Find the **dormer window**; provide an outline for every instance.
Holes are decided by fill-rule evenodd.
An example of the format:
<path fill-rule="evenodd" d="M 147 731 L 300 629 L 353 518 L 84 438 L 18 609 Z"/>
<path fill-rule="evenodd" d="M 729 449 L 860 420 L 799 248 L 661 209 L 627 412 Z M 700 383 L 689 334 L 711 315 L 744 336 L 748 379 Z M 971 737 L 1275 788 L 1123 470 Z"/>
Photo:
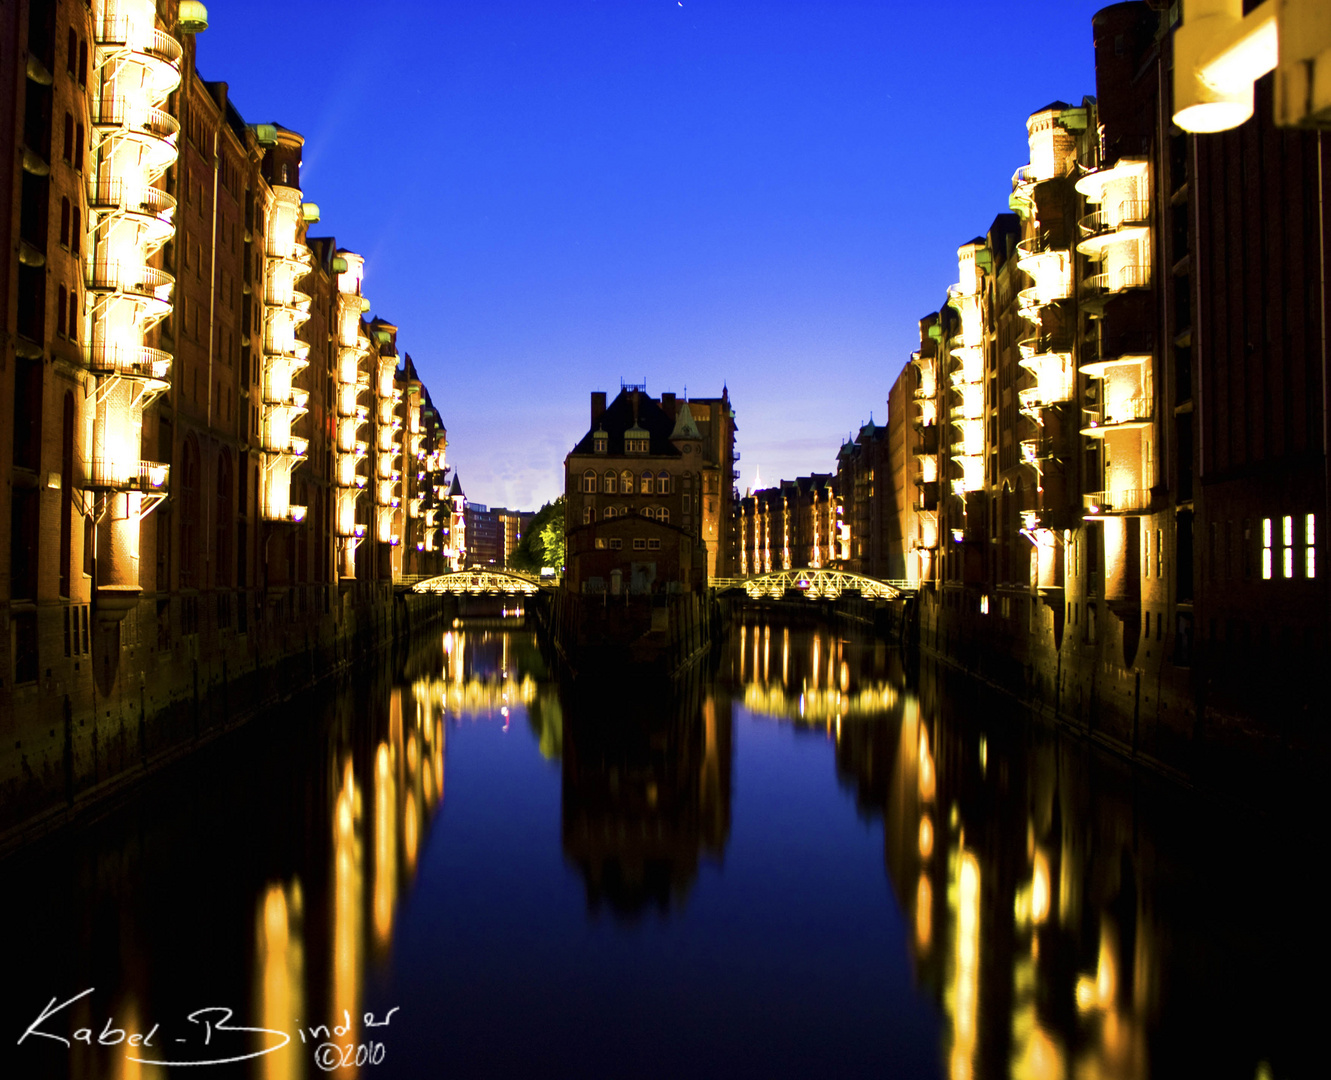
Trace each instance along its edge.
<path fill-rule="evenodd" d="M 599 426 L 593 433 L 593 443 L 594 453 L 598 454 L 604 454 L 608 453 L 608 432 Z"/>
<path fill-rule="evenodd" d="M 650 452 L 650 433 L 636 423 L 625 432 L 625 453 L 631 454 L 638 453 L 645 454 Z"/>
<path fill-rule="evenodd" d="M 603 437 L 599 437 L 594 440 L 594 452 L 598 454 L 604 454 L 608 452 L 608 438 Z"/>

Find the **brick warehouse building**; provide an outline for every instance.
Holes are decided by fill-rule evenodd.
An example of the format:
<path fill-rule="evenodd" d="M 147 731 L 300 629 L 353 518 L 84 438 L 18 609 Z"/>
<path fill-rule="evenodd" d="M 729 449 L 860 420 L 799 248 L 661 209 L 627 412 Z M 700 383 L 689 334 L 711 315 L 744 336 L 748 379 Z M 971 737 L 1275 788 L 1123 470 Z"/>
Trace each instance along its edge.
<path fill-rule="evenodd" d="M 639 385 L 626 385 L 607 407 L 605 392 L 592 392 L 591 427 L 566 458 L 566 586 L 573 591 L 686 592 L 704 588 L 709 577 L 732 575 L 737 559 L 735 545 L 734 441 L 736 428 L 727 390 L 718 398 L 681 401 L 669 392 L 656 401 Z"/>
<path fill-rule="evenodd" d="M 1322 746 L 1319 671 L 1327 653 L 1327 377 L 1328 134 L 1273 126 L 1272 75 L 1258 81 L 1255 116 L 1233 132 L 1193 137 L 1171 125 L 1171 50 L 1176 8 L 1134 1 L 1105 8 L 1094 19 L 1098 95 L 1075 104 L 1053 102 L 1027 119 L 1030 159 L 1014 176 L 1009 205 L 984 234 L 958 248 L 959 277 L 942 309 L 920 320 L 920 347 L 892 390 L 888 443 L 904 445 L 913 492 L 894 500 L 907 577 L 919 582 L 922 642 L 1051 707 L 1133 756 L 1177 770 L 1202 773 L 1221 756 L 1255 769 L 1293 760 L 1283 750 Z M 886 534 L 869 549 L 891 547 Z"/>
<path fill-rule="evenodd" d="M 0 178 L 4 259 L 0 261 L 0 411 L 13 438 L 0 439 L 0 472 L 10 484 L 0 511 L 0 726 L 6 736 L 0 758 L 0 832 L 113 784 L 124 771 L 169 750 L 223 685 L 234 707 L 248 700 L 287 656 L 334 660 L 356 637 L 381 631 L 390 615 L 392 582 L 404 575 L 442 570 L 446 527 L 439 512 L 447 434 L 391 323 L 366 319 L 362 258 L 310 232 L 320 215 L 300 187 L 301 136 L 274 124 L 247 124 L 231 102 L 226 84 L 202 80 L 194 66 L 194 37 L 207 19 L 200 4 L 125 0 L 113 13 L 70 0 L 21 0 L 0 12 L 0 138 L 13 165 Z"/>

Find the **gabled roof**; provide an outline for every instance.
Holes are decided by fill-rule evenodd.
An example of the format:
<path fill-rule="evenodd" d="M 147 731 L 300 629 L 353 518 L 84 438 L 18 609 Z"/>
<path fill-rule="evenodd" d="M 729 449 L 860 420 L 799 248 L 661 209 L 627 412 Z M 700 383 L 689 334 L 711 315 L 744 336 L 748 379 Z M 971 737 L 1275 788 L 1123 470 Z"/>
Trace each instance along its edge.
<path fill-rule="evenodd" d="M 640 391 L 623 389 L 598 418 L 596 429 L 604 432 L 608 440 L 607 452 L 604 456 L 621 456 L 625 454 L 624 443 L 627 432 L 635 426 L 635 398 L 636 402 L 636 425 L 650 440 L 649 456 L 681 456 L 680 451 L 670 443 L 675 424 L 655 399 Z M 595 432 L 590 428 L 571 451 L 576 455 L 595 455 Z M 634 433 L 636 438 L 645 437 Z"/>

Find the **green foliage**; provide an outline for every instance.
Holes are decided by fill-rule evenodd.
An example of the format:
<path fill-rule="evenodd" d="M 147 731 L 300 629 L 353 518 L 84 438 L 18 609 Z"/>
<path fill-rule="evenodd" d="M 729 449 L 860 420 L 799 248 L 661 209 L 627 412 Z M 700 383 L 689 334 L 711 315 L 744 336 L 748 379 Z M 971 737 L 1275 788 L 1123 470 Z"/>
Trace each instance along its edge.
<path fill-rule="evenodd" d="M 532 519 L 510 560 L 512 568 L 538 574 L 542 568 L 549 568 L 559 572 L 563 570 L 565 555 L 564 526 L 564 497 L 560 497 L 552 503 L 545 504 Z"/>

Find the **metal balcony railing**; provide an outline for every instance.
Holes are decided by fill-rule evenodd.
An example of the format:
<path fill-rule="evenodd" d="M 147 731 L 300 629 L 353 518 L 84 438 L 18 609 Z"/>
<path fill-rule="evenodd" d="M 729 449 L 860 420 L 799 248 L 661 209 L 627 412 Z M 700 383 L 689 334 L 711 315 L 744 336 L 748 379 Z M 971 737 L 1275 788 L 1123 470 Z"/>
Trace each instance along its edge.
<path fill-rule="evenodd" d="M 148 494 L 164 491 L 169 480 L 170 468 L 168 464 L 148 461 L 124 462 L 101 458 L 94 458 L 83 463 L 83 487 L 90 489 L 107 491 L 140 492 Z"/>
<path fill-rule="evenodd" d="M 134 35 L 130 33 L 130 22 L 128 18 L 111 16 L 96 21 L 94 28 L 94 40 L 96 45 L 104 49 L 126 49 L 169 65 L 177 65 L 181 59 L 183 51 L 180 43 L 168 34 L 154 28 L 140 28 Z"/>
<path fill-rule="evenodd" d="M 85 363 L 91 373 L 99 375 L 113 375 L 127 378 L 162 381 L 169 378 L 172 362 L 171 353 L 146 346 L 116 345 L 101 342 L 84 345 Z"/>
<path fill-rule="evenodd" d="M 1145 200 L 1124 200 L 1081 217 L 1078 223 L 1080 233 L 1085 237 L 1090 237 L 1116 231 L 1123 227 L 1134 226 L 1139 227 L 1148 223 L 1150 219 L 1150 202 Z"/>
<path fill-rule="evenodd" d="M 91 209 L 106 212 L 114 211 L 166 219 L 173 213 L 177 205 L 175 197 L 159 188 L 139 184 L 127 185 L 122 179 L 103 177 L 88 184 L 88 202 Z"/>
<path fill-rule="evenodd" d="M 104 98 L 92 119 L 94 126 L 107 132 L 118 130 L 133 134 L 144 134 L 160 140 L 171 139 L 179 133 L 180 128 L 179 121 L 167 111 L 155 107 L 136 105 L 132 107 L 124 98 Z"/>
<path fill-rule="evenodd" d="M 172 275 L 160 269 L 117 260 L 98 260 L 86 264 L 86 287 L 91 291 L 105 293 L 115 293 L 155 300 L 168 301 L 175 280 Z"/>
<path fill-rule="evenodd" d="M 1109 491 L 1091 492 L 1083 495 L 1083 503 L 1088 514 L 1106 514 L 1139 513 L 1149 511 L 1151 504 L 1151 494 L 1150 489 L 1122 488 Z"/>
<path fill-rule="evenodd" d="M 1083 295 L 1090 298 L 1100 295 L 1108 295 L 1129 289 L 1149 287 L 1150 282 L 1150 266 L 1139 264 L 1128 264 L 1113 271 L 1089 276 L 1082 280 Z"/>

